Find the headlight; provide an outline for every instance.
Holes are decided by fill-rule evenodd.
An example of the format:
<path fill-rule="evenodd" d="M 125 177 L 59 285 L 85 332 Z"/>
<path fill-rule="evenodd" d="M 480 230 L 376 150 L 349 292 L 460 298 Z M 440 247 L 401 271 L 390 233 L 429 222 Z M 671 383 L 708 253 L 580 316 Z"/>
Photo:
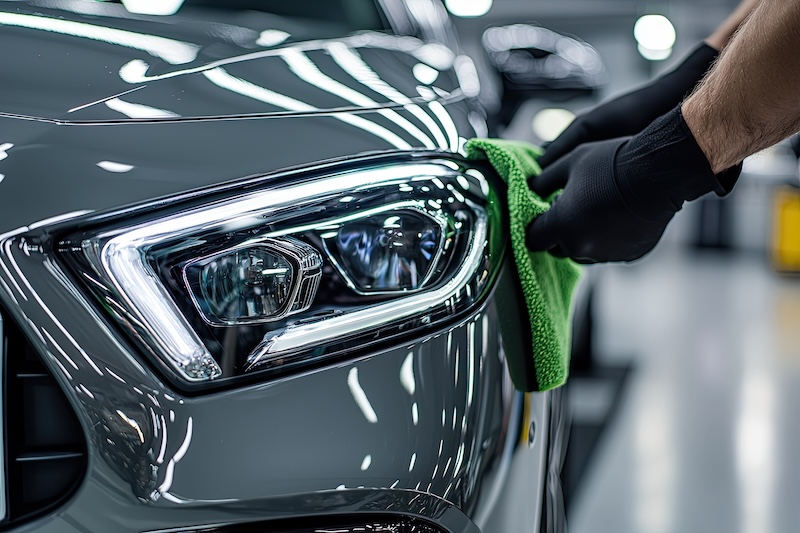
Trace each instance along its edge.
<path fill-rule="evenodd" d="M 230 188 L 166 204 L 157 210 L 140 209 L 109 219 L 63 240 L 60 247 L 74 273 L 97 295 L 102 304 L 144 349 L 187 385 L 263 371 L 282 372 L 414 332 L 429 329 L 472 307 L 487 292 L 504 246 L 500 214 L 488 181 L 481 170 L 447 159 L 416 160 L 346 170 L 288 175 L 246 183 L 247 190 Z"/>

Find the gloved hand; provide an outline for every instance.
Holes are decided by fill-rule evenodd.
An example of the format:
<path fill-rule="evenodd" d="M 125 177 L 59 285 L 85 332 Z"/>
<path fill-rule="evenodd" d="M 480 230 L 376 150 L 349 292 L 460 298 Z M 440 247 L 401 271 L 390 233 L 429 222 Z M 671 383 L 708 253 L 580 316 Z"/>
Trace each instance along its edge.
<path fill-rule="evenodd" d="M 680 106 L 658 119 L 636 136 L 584 144 L 545 169 L 541 175 L 529 178 L 529 186 L 541 196 L 546 197 L 563 188 L 549 210 L 531 222 L 527 230 L 527 246 L 534 251 L 548 251 L 558 256 L 567 256 L 583 263 L 636 260 L 650 251 L 659 240 L 670 220 L 686 201 L 693 200 L 710 191 L 723 195 L 731 190 L 741 170 L 741 165 L 715 175 L 681 115 Z"/>
<path fill-rule="evenodd" d="M 543 168 L 548 166 L 583 143 L 591 142 L 637 134 L 653 121 L 680 103 L 694 88 L 704 75 L 718 55 L 718 51 L 707 44 L 701 43 L 679 66 L 644 87 L 600 105 L 588 112 L 577 117 L 564 132 L 547 147 L 545 153 L 538 161 Z"/>

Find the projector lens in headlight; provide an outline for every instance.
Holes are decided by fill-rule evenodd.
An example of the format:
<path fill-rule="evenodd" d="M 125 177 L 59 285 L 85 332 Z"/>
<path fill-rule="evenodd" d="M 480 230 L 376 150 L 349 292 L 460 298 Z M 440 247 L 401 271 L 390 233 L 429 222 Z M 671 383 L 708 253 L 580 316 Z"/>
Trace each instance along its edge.
<path fill-rule="evenodd" d="M 293 268 L 284 258 L 256 248 L 247 249 L 218 255 L 207 262 L 196 262 L 186 267 L 187 283 L 193 290 L 193 295 L 200 311 L 213 324 L 236 324 L 252 319 L 268 319 L 279 315 L 280 311 L 286 308 L 294 276 Z"/>
<path fill-rule="evenodd" d="M 276 320 L 290 314 L 302 311 L 309 307 L 318 287 L 321 276 L 322 258 L 314 248 L 295 238 L 255 240 L 201 259 L 192 260 L 183 267 L 183 277 L 201 317 L 211 325 L 228 326 Z"/>
<path fill-rule="evenodd" d="M 98 218 L 97 226 L 63 240 L 60 248 L 76 275 L 96 294 L 102 305 L 142 348 L 187 386 L 262 371 L 281 372 L 411 333 L 418 334 L 468 310 L 484 296 L 498 267 L 504 244 L 501 217 L 487 178 L 478 167 L 443 158 L 411 160 L 344 170 L 331 169 L 305 174 L 290 174 L 246 183 L 247 191 L 233 188 L 190 197 L 154 210 L 144 208 L 115 217 Z"/>
<path fill-rule="evenodd" d="M 448 229 L 448 218 L 441 211 L 428 213 L 423 210 L 403 210 L 387 214 L 375 215 L 344 224 L 336 231 L 326 233 L 322 235 L 330 257 L 348 284 L 356 291 L 364 294 L 388 291 L 409 291 L 419 289 L 434 271 L 433 267 L 443 249 L 445 236 Z"/>

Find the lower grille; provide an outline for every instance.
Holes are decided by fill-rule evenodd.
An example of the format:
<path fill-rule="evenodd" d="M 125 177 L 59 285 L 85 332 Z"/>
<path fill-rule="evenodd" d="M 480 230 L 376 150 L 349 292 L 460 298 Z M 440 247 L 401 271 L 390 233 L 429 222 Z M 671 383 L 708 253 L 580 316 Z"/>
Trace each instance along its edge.
<path fill-rule="evenodd" d="M 2 398 L 3 442 L 0 448 L 4 453 L 5 465 L 5 512 L 0 514 L 0 527 L 38 516 L 51 510 L 70 496 L 80 484 L 86 468 L 86 444 L 77 418 L 62 390 L 39 356 L 16 325 L 0 309 L 0 355 L 3 381 Z"/>

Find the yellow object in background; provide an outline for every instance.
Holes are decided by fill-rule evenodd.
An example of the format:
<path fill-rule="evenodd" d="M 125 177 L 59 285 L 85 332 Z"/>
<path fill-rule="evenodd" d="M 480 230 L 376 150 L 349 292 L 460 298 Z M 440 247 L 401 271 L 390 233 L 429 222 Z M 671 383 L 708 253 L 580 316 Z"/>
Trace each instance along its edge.
<path fill-rule="evenodd" d="M 776 192 L 775 199 L 774 221 L 772 251 L 774 265 L 777 270 L 791 272 L 800 272 L 800 189 L 785 186 Z"/>

